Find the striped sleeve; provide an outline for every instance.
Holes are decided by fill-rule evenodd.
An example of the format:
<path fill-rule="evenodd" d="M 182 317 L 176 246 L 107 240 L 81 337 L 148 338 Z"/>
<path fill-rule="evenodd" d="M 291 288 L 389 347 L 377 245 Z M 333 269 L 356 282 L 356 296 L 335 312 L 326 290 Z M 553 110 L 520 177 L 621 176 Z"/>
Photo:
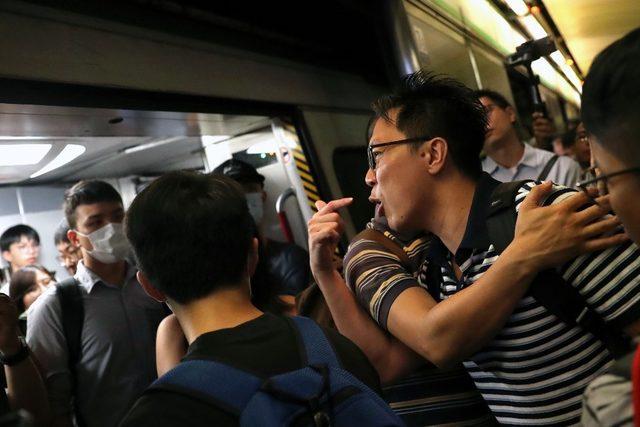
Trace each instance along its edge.
<path fill-rule="evenodd" d="M 405 290 L 412 287 L 420 286 L 414 273 L 406 270 L 398 257 L 378 242 L 366 239 L 361 239 L 351 243 L 343 262 L 345 278 L 348 285 L 354 293 L 360 305 L 367 310 L 375 321 L 386 330 L 389 311 L 391 306 L 397 297 Z M 425 239 L 418 239 L 403 248 L 411 261 L 422 255 L 428 245 Z"/>
<path fill-rule="evenodd" d="M 579 256 L 560 267 L 559 270 L 565 280 L 576 288 L 585 298 L 589 305 L 601 315 L 605 321 L 617 328 L 624 328 L 640 318 L 640 248 L 631 241 L 605 250 Z M 557 186 L 546 201 L 545 205 L 558 203 L 570 196 L 575 190 Z M 531 189 L 535 183 L 530 182 L 523 185 L 517 197 L 518 206 Z"/>

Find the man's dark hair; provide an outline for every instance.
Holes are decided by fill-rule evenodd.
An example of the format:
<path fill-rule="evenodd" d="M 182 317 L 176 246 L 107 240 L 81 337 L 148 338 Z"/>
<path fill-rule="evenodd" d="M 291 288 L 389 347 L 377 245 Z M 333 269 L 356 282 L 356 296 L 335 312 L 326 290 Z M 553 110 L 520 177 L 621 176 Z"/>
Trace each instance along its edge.
<path fill-rule="evenodd" d="M 19 224 L 9 228 L 4 231 L 0 237 L 0 248 L 2 252 L 10 250 L 10 246 L 15 243 L 19 243 L 23 236 L 27 237 L 27 239 L 35 241 L 39 246 L 40 242 L 40 237 L 36 230 L 29 226 L 24 224 Z"/>
<path fill-rule="evenodd" d="M 70 242 L 67 235 L 68 230 L 70 229 L 65 219 L 57 228 L 54 235 L 54 245 L 58 245 L 61 243 L 70 243 Z"/>
<path fill-rule="evenodd" d="M 392 94 L 381 97 L 372 104 L 376 117 L 390 121 L 389 110 L 398 109 L 397 121 L 394 125 L 409 138 L 424 137 L 441 137 L 447 141 L 452 161 L 461 172 L 473 179 L 477 179 L 482 172 L 479 156 L 483 146 L 487 124 L 485 111 L 472 90 L 456 80 L 445 76 L 437 75 L 422 70 L 405 77 L 402 81 L 400 87 Z M 412 144 L 417 149 L 423 142 Z"/>
<path fill-rule="evenodd" d="M 125 222 L 125 232 L 132 246 L 140 269 L 157 289 L 182 305 L 206 296 L 223 287 L 237 284 L 246 270 L 248 256 L 253 236 L 253 221 L 248 209 L 245 196 L 239 184 L 230 178 L 217 174 L 204 175 L 192 172 L 181 171 L 168 173 L 152 183 L 135 198 L 126 215 Z"/>
<path fill-rule="evenodd" d="M 475 90 L 474 92 L 477 98 L 479 99 L 483 97 L 489 98 L 495 104 L 500 108 L 505 109 L 511 105 L 507 99 L 503 95 L 498 92 L 488 89 L 481 89 L 479 90 Z"/>
<path fill-rule="evenodd" d="M 576 128 L 570 128 L 568 131 L 561 135 L 561 142 L 564 149 L 568 149 L 574 146 L 576 142 L 577 130 Z"/>
<path fill-rule="evenodd" d="M 582 118 L 586 129 L 597 137 L 598 142 L 608 149 L 620 159 L 632 163 L 636 166 L 640 165 L 640 27 L 610 45 L 597 55 L 592 64 L 582 88 Z"/>
<path fill-rule="evenodd" d="M 78 206 L 82 205 L 106 202 L 117 202 L 122 204 L 122 198 L 115 188 L 106 182 L 98 180 L 84 180 L 77 183 L 65 192 L 64 199 L 64 211 L 67 222 L 70 228 L 75 228 L 77 225 L 76 210 Z"/>

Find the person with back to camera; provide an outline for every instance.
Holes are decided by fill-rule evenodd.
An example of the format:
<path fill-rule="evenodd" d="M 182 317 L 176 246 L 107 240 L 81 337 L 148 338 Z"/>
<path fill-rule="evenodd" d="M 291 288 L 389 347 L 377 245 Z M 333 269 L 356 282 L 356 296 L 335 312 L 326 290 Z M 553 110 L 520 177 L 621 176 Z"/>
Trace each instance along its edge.
<path fill-rule="evenodd" d="M 4 260 L 9 264 L 7 268 L 2 269 L 0 280 L 1 285 L 0 292 L 8 294 L 11 274 L 26 265 L 37 264 L 40 253 L 40 238 L 36 230 L 29 226 L 24 224 L 18 224 L 5 230 L 0 237 L 0 248 Z"/>
<path fill-rule="evenodd" d="M 597 200 L 602 206 L 592 205 L 586 195 L 547 183 L 536 187 L 530 180 L 503 184 L 483 172 L 479 158 L 486 130 L 486 113 L 473 91 L 455 80 L 420 72 L 406 77 L 396 93 L 380 98 L 373 106 L 376 113 L 368 148 L 369 166 L 365 181 L 372 187 L 371 198 L 392 229 L 404 235 L 431 233 L 434 237 L 426 273 L 433 293 L 415 285 L 399 288 L 386 299 L 387 329 L 401 344 L 360 318 L 328 259 L 340 235 L 341 221 L 336 211 L 351 202 L 347 199 L 318 204 L 318 211 L 309 226 L 312 269 L 327 298 L 338 328 L 364 347 L 366 355 L 379 353 L 379 359 L 371 358 L 383 380 L 398 378 L 423 357 L 441 368 L 462 361 L 499 423 L 526 425 L 580 422 L 581 395 L 587 383 L 612 364 L 612 356 L 628 342 L 621 333 L 632 334 L 640 322 L 640 281 L 632 280 L 640 271 L 640 251 L 624 234 L 604 235 L 619 227 L 619 219 L 607 216 L 606 198 Z M 519 241 L 518 211 L 538 221 Z M 565 307 L 563 295 L 577 299 Z M 384 292 L 386 282 L 378 283 L 379 292 Z"/>
<path fill-rule="evenodd" d="M 486 110 L 488 119 L 488 127 L 485 134 L 484 151 L 487 157 L 482 161 L 482 169 L 495 179 L 504 182 L 528 179 L 543 181 L 547 179 L 564 186 L 573 187 L 580 177 L 580 167 L 575 161 L 568 157 L 555 155 L 548 151 L 528 145 L 520 140 L 516 129 L 514 125 L 516 121 L 516 113 L 514 109 L 502 95 L 494 91 L 488 90 L 478 90 L 474 92 Z"/>
<path fill-rule="evenodd" d="M 178 319 L 189 342 L 189 350 L 182 363 L 158 380 L 136 403 L 121 426 L 234 426 L 248 421 L 251 425 L 265 425 L 273 420 L 274 413 L 267 409 L 243 416 L 261 418 L 238 419 L 244 408 L 268 402 L 271 409 L 282 408 L 278 402 L 299 402 L 301 392 L 310 397 L 326 389 L 314 384 L 311 388 L 295 382 L 297 390 L 283 385 L 274 376 L 302 368 L 319 354 L 317 349 L 302 350 L 311 339 L 326 351 L 329 342 L 339 362 L 350 374 L 375 390 L 379 388 L 377 375 L 362 352 L 352 343 L 334 331 L 320 329 L 309 319 L 283 317 L 261 312 L 251 303 L 249 279 L 257 263 L 258 241 L 254 236 L 252 220 L 241 188 L 235 181 L 218 174 L 206 175 L 190 172 L 173 172 L 159 178 L 136 197 L 127 213 L 126 232 L 140 267 L 138 277 L 145 290 L 156 299 L 166 301 Z M 339 409 L 339 400 L 334 400 L 334 409 L 327 408 L 325 398 L 308 401 L 309 407 L 302 406 L 299 413 L 306 417 L 310 409 L 316 416 Z M 380 410 L 373 410 L 370 414 L 360 413 L 353 417 L 354 425 L 372 423 L 366 416 L 381 416 Z M 247 397 L 257 389 L 261 389 L 247 405 Z M 324 361 L 314 369 L 324 373 Z M 261 379 L 244 379 L 248 372 Z M 213 366 L 204 360 L 220 363 Z"/>
<path fill-rule="evenodd" d="M 640 149 L 640 27 L 611 44 L 595 57 L 583 86 L 582 101 L 582 119 L 587 132 L 591 134 L 591 152 L 601 175 L 580 183 L 580 189 L 604 183 L 610 195 L 611 206 L 620 219 L 627 233 L 636 243 L 640 242 Z M 640 424 L 640 352 L 636 351 L 617 361 L 610 371 L 594 380 L 585 391 L 581 422 L 586 426 L 628 426 Z M 640 328 L 634 331 L 636 344 L 640 335 Z M 640 279 L 630 275 L 628 280 L 636 282 Z"/>
<path fill-rule="evenodd" d="M 146 294 L 136 279 L 136 268 L 125 260 L 130 256 L 130 247 L 122 230 L 122 222 L 125 212 L 120 194 L 108 183 L 97 180 L 79 181 L 65 192 L 64 209 L 69 226 L 68 237 L 72 244 L 80 248 L 82 255 L 75 276 L 48 289 L 38 298 L 29 311 L 27 326 L 27 340 L 40 365 L 48 392 L 54 426 L 70 426 L 74 424 L 91 427 L 111 427 L 117 425 L 137 398 L 155 378 L 155 334 L 159 323 L 166 314 L 166 308 Z"/>

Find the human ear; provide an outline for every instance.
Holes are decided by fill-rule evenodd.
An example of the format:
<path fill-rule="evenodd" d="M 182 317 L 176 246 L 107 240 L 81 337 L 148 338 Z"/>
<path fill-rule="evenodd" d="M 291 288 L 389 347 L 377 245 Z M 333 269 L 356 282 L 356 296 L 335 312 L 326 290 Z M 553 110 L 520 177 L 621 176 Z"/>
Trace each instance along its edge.
<path fill-rule="evenodd" d="M 517 118 L 516 112 L 515 111 L 513 107 L 509 106 L 507 106 L 505 110 L 506 111 L 510 121 L 512 124 L 516 122 Z"/>
<path fill-rule="evenodd" d="M 80 244 L 77 232 L 75 230 L 71 229 L 67 231 L 67 237 L 72 245 L 78 247 L 80 246 Z"/>
<path fill-rule="evenodd" d="M 165 295 L 160 291 L 154 287 L 147 277 L 142 271 L 137 271 L 137 279 L 147 294 L 152 298 L 160 302 L 165 302 L 167 299 Z"/>
<path fill-rule="evenodd" d="M 3 259 L 9 263 L 11 263 L 13 258 L 10 252 L 11 251 L 2 251 L 2 255 Z"/>
<path fill-rule="evenodd" d="M 432 174 L 438 174 L 443 168 L 448 156 L 448 145 L 447 141 L 439 137 L 437 137 L 427 142 L 421 147 L 421 151 L 424 150 L 424 156 L 428 172 Z"/>

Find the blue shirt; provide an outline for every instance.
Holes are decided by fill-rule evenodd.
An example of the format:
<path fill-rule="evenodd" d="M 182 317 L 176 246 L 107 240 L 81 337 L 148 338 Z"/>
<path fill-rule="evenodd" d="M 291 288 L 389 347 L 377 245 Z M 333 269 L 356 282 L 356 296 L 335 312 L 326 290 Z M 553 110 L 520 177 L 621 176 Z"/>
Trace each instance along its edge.
<path fill-rule="evenodd" d="M 516 166 L 510 168 L 506 168 L 500 165 L 488 156 L 482 161 L 483 170 L 488 173 L 495 179 L 502 182 L 506 182 L 524 180 L 537 180 L 540 174 L 549 160 L 555 155 L 551 152 L 533 147 L 528 144 L 524 144 L 524 151 L 523 156 Z M 545 179 L 564 186 L 570 187 L 574 187 L 580 178 L 582 170 L 579 164 L 572 159 L 566 156 L 560 156 Z"/>

